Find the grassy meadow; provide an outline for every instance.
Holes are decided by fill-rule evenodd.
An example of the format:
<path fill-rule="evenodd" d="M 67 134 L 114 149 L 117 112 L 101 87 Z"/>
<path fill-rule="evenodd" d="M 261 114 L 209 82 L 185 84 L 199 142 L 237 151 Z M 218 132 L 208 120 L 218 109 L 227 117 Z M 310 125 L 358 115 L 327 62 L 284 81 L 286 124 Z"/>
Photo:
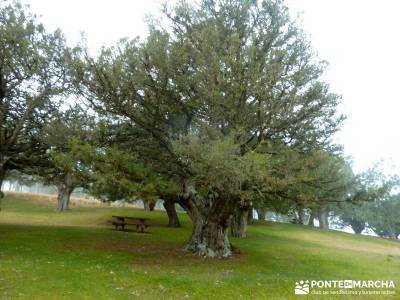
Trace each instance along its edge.
<path fill-rule="evenodd" d="M 179 214 L 183 228 L 167 228 L 167 215 L 161 211 L 147 212 L 132 208 L 75 206 L 70 210 L 61 214 L 54 211 L 55 199 L 21 194 L 8 194 L 3 200 L 0 216 L 0 299 L 244 299 L 345 299 L 345 296 L 294 296 L 294 286 L 296 281 L 308 279 L 329 280 L 353 279 L 358 280 L 395 280 L 397 296 L 385 296 L 389 299 L 400 299 L 400 243 L 367 236 L 357 236 L 341 232 L 325 231 L 305 226 L 264 222 L 258 222 L 248 227 L 248 237 L 244 239 L 230 239 L 235 248 L 235 255 L 228 259 L 205 259 L 194 256 L 182 250 L 190 235 L 191 225 L 185 214 Z M 114 231 L 107 222 L 115 214 L 148 217 L 152 226 L 144 234 Z M 374 296 L 349 296 L 348 299 L 386 299 L 384 295 Z"/>

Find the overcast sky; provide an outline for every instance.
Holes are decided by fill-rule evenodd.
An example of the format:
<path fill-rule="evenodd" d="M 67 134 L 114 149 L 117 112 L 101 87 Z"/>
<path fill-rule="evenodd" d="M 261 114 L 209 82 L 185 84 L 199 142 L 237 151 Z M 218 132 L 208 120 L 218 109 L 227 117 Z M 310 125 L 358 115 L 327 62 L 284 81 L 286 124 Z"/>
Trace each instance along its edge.
<path fill-rule="evenodd" d="M 341 131 L 337 136 L 337 140 L 345 146 L 345 153 L 354 157 L 355 169 L 361 170 L 382 159 L 387 160 L 386 170 L 400 172 L 400 122 L 398 117 L 400 105 L 399 96 L 400 44 L 399 34 L 400 26 L 400 1 L 396 0 L 286 0 L 294 17 L 301 12 L 301 25 L 309 35 L 315 50 L 321 58 L 330 62 L 325 78 L 331 85 L 332 91 L 341 94 L 343 98 L 343 108 L 348 118 Z M 93 49 L 98 49 L 102 44 L 111 45 L 122 37 L 133 37 L 147 33 L 143 20 L 147 13 L 157 13 L 162 1 L 156 0 L 23 0 L 31 5 L 31 11 L 39 15 L 41 20 L 49 30 L 60 27 L 71 44 L 78 41 L 83 30 L 86 34 L 88 45 Z"/>

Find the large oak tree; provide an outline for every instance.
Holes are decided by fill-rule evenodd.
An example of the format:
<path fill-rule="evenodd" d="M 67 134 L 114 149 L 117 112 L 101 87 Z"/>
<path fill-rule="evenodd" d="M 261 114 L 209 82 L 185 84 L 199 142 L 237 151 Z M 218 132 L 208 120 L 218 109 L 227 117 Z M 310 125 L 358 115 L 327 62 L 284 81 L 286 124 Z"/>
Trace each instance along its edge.
<path fill-rule="evenodd" d="M 81 94 L 85 96 L 98 111 L 110 113 L 147 133 L 149 144 L 155 145 L 163 155 L 152 158 L 156 161 L 162 160 L 159 171 L 179 184 L 181 189 L 177 199 L 193 221 L 193 232 L 187 248 L 200 255 L 215 256 L 229 256 L 231 251 L 226 231 L 229 219 L 236 207 L 253 187 L 254 182 L 259 183 L 264 179 L 262 175 L 253 176 L 248 171 L 264 162 L 267 170 L 267 159 L 258 155 L 257 149 L 261 142 L 277 140 L 303 151 L 327 144 L 332 134 L 337 130 L 342 118 L 335 112 L 340 98 L 329 91 L 328 85 L 320 80 L 326 63 L 318 61 L 304 35 L 291 19 L 283 1 L 226 0 L 204 0 L 195 5 L 182 1 L 172 8 L 165 7 L 161 22 L 151 22 L 149 36 L 143 40 L 122 41 L 114 47 L 104 49 L 98 57 L 92 58 L 84 50 L 75 62 L 76 82 Z M 216 155 L 190 155 L 202 149 L 216 151 Z M 231 178 L 242 170 L 247 170 L 248 177 Z M 205 176 L 206 172 L 222 175 L 213 177 L 213 183 Z M 224 161 L 212 164 L 217 158 Z M 242 164 L 247 161 L 249 169 Z"/>

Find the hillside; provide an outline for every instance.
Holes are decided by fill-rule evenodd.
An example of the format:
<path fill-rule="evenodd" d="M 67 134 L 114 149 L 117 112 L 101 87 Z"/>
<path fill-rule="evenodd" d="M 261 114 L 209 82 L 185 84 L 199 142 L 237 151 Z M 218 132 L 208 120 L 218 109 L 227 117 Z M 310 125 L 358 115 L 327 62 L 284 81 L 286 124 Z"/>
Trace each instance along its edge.
<path fill-rule="evenodd" d="M 396 294 L 400 296 L 400 243 L 367 236 L 357 236 L 340 232 L 321 230 L 298 225 L 259 222 L 248 227 L 248 239 L 230 239 L 237 252 L 232 258 L 223 260 L 202 259 L 181 251 L 190 234 L 190 223 L 185 214 L 179 214 L 184 227 L 177 229 L 164 227 L 168 220 L 163 212 L 146 212 L 132 208 L 76 207 L 62 214 L 54 212 L 54 201 L 28 195 L 9 194 L 4 198 L 0 218 L 0 299 L 243 299 L 294 299 L 298 298 L 317 299 L 342 299 L 347 297 L 339 296 L 294 296 L 295 281 L 304 280 L 393 280 L 396 285 Z M 107 221 L 115 214 L 142 216 L 152 219 L 147 234 L 113 231 Z M 353 296 L 348 299 L 396 299 L 396 296 Z"/>

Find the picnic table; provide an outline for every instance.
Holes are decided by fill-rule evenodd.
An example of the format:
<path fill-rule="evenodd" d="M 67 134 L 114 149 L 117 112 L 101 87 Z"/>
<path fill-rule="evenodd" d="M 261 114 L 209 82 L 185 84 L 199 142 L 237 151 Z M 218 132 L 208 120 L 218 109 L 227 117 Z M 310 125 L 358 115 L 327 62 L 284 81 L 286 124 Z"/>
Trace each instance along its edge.
<path fill-rule="evenodd" d="M 150 226 L 145 222 L 150 219 L 146 218 L 136 217 L 124 216 L 111 216 L 115 219 L 112 222 L 112 223 L 117 231 L 119 227 L 123 231 L 125 231 L 125 227 L 128 225 L 135 225 L 136 227 L 136 232 L 138 232 L 143 233 L 145 229 L 146 228 Z"/>

